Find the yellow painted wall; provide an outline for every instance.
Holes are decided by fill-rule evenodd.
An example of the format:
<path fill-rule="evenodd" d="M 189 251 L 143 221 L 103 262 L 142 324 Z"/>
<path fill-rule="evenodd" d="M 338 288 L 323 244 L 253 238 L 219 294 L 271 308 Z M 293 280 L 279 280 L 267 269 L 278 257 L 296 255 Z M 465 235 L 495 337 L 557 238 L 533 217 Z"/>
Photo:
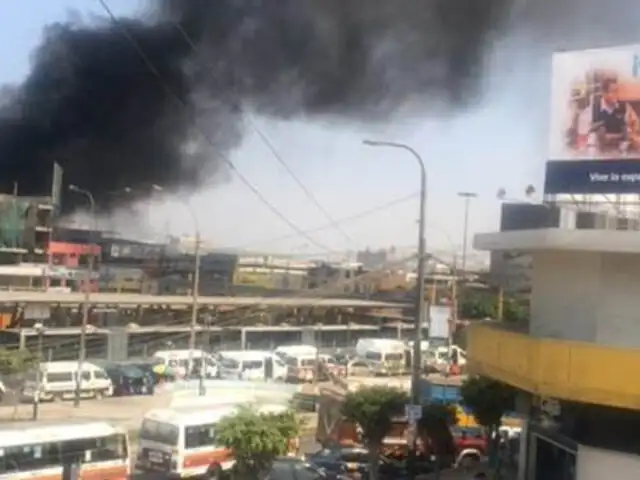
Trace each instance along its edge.
<path fill-rule="evenodd" d="M 635 366 L 640 364 L 640 350 L 613 348 L 587 343 L 535 338 L 525 334 L 507 331 L 494 326 L 474 325 L 469 328 L 468 339 L 469 368 L 472 372 L 494 378 L 540 396 L 552 397 L 572 401 L 635 409 L 640 409 L 640 384 L 634 376 Z"/>

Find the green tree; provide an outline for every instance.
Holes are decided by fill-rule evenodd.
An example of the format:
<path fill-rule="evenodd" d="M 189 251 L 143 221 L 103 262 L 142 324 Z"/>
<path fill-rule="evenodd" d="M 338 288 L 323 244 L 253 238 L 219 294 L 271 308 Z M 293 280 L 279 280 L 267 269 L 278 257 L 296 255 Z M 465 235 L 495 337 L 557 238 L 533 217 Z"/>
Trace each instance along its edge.
<path fill-rule="evenodd" d="M 457 413 L 455 406 L 448 404 L 434 402 L 422 406 L 422 414 L 417 426 L 418 434 L 422 439 L 425 445 L 431 446 L 431 452 L 436 458 L 436 469 L 439 470 L 444 459 L 446 464 L 451 462 L 445 460 L 450 460 L 455 456 L 455 447 L 451 429 L 458 422 Z"/>
<path fill-rule="evenodd" d="M 463 319 L 476 319 L 495 318 L 496 314 L 496 300 L 495 296 L 487 292 L 465 292 L 461 297 L 462 299 L 460 303 L 460 317 Z"/>
<path fill-rule="evenodd" d="M 363 441 L 369 452 L 370 480 L 378 480 L 378 472 L 380 451 L 384 439 L 391 430 L 393 418 L 403 415 L 405 407 L 409 400 L 407 393 L 401 390 L 385 386 L 373 386 L 363 388 L 357 391 L 348 393 L 345 397 L 342 407 L 342 413 L 346 420 L 350 421 L 360 427 Z"/>
<path fill-rule="evenodd" d="M 510 386 L 482 376 L 474 376 L 467 379 L 461 386 L 461 395 L 464 405 L 470 409 L 477 422 L 486 429 L 490 441 L 489 448 L 490 458 L 496 458 L 500 439 L 498 434 L 504 415 L 515 408 L 515 390 Z"/>
<path fill-rule="evenodd" d="M 239 479 L 246 480 L 259 479 L 268 472 L 275 458 L 287 453 L 290 440 L 298 436 L 299 432 L 299 425 L 293 413 L 288 411 L 284 413 L 260 413 L 248 407 L 243 407 L 235 414 L 221 419 L 215 427 L 215 442 L 232 451 L 236 462 L 234 470 Z"/>
<path fill-rule="evenodd" d="M 23 373 L 34 367 L 37 362 L 37 358 L 29 350 L 19 350 L 0 348 L 0 375 L 7 376 L 15 375 Z"/>

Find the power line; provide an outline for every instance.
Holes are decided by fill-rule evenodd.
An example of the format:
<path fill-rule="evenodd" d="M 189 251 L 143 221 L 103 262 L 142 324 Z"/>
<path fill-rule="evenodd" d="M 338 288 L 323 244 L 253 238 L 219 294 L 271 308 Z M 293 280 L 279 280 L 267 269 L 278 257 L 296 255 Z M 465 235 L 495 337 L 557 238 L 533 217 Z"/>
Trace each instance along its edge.
<path fill-rule="evenodd" d="M 350 236 L 345 231 L 335 220 L 333 217 L 317 198 L 292 169 L 289 165 L 279 153 L 269 138 L 257 125 L 250 114 L 248 117 L 249 124 L 276 160 L 285 170 L 307 197 L 325 217 L 331 226 L 338 231 L 350 244 L 354 243 Z M 188 45 L 195 53 L 199 53 L 198 47 L 188 34 L 179 23 L 175 22 L 173 24 L 183 37 Z"/>
<path fill-rule="evenodd" d="M 418 197 L 420 193 L 416 192 L 407 196 L 399 198 L 383 204 L 378 205 L 348 216 L 336 219 L 331 223 L 324 224 L 317 227 L 312 228 L 304 231 L 308 234 L 314 233 L 326 230 L 334 227 L 334 225 L 339 225 L 361 219 L 380 212 Z M 296 238 L 300 235 L 294 233 L 263 240 L 257 242 L 253 242 L 238 246 L 222 247 L 225 249 L 235 248 L 236 249 L 243 249 L 250 248 L 254 246 L 277 242 Z"/>
<path fill-rule="evenodd" d="M 253 129 L 270 151 L 274 157 L 299 187 L 324 216 L 328 221 L 330 226 L 340 233 L 350 244 L 354 244 L 353 240 L 339 224 L 323 205 L 319 201 L 315 195 L 310 191 L 277 151 L 268 137 L 262 130 L 258 128 L 253 119 L 249 115 L 249 123 Z M 192 46 L 194 48 L 193 44 L 180 25 L 176 24 L 176 26 L 182 33 Z"/>
<path fill-rule="evenodd" d="M 188 109 L 188 105 L 186 101 L 179 96 L 167 83 L 162 75 L 149 58 L 136 39 L 132 36 L 127 28 L 117 18 L 105 0 L 98 0 L 98 1 L 111 20 L 113 24 L 121 30 L 123 36 L 129 41 L 149 70 L 157 79 L 160 85 L 168 95 L 180 104 L 183 108 Z M 325 251 L 332 251 L 317 241 L 284 215 L 277 207 L 267 200 L 265 196 L 242 174 L 231 160 L 227 156 L 218 151 L 220 157 L 238 178 L 256 197 L 261 202 L 274 214 L 300 235 L 316 246 Z M 200 126 L 198 120 L 194 116 L 194 125 L 200 134 L 212 148 L 216 147 L 212 140 Z"/>

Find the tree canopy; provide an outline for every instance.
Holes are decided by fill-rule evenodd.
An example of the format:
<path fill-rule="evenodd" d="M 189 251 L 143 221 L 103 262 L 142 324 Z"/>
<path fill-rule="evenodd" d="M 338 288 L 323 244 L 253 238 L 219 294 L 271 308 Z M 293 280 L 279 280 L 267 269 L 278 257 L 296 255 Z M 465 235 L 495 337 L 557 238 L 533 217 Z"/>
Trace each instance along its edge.
<path fill-rule="evenodd" d="M 215 442 L 233 451 L 236 462 L 235 468 L 241 478 L 252 479 L 257 478 L 269 469 L 274 459 L 287 453 L 289 445 L 291 439 L 297 437 L 299 430 L 299 424 L 292 412 L 276 413 L 260 413 L 248 407 L 243 407 L 235 414 L 221 419 L 215 427 Z"/>
<path fill-rule="evenodd" d="M 510 386 L 482 376 L 470 377 L 462 383 L 460 392 L 465 406 L 469 408 L 478 423 L 492 431 L 498 428 L 501 424 L 504 415 L 515 408 L 515 390 Z"/>
<path fill-rule="evenodd" d="M 405 406 L 409 401 L 408 394 L 404 391 L 386 386 L 373 386 L 363 388 L 354 392 L 349 392 L 345 397 L 342 407 L 342 413 L 345 418 L 360 427 L 363 440 L 370 452 L 369 466 L 371 479 L 377 479 L 378 475 L 379 455 L 383 441 L 390 431 L 393 424 L 393 418 L 404 415 Z"/>
<path fill-rule="evenodd" d="M 7 376 L 24 373 L 37 364 L 37 359 L 30 351 L 26 350 L 10 349 L 0 348 L 0 375 Z"/>
<path fill-rule="evenodd" d="M 456 407 L 449 404 L 436 402 L 423 405 L 421 418 L 418 422 L 418 433 L 429 440 L 434 450 L 434 454 L 451 454 L 454 450 L 454 441 L 451 432 L 451 427 L 455 426 L 458 422 Z"/>

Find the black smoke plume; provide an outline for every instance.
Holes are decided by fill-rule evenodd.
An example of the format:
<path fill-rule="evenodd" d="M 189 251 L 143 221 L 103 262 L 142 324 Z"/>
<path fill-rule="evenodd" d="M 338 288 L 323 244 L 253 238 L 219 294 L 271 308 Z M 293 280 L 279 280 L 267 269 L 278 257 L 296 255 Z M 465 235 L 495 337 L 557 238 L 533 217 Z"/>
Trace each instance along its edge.
<path fill-rule="evenodd" d="M 511 0 L 157 0 L 141 20 L 122 18 L 120 26 L 107 19 L 86 23 L 53 24 L 45 29 L 43 41 L 33 56 L 32 70 L 22 85 L 3 89 L 0 111 L 0 165 L 3 190 L 9 190 L 15 181 L 22 194 L 47 194 L 50 187 L 53 161 L 63 165 L 66 181 L 91 191 L 102 208 L 111 208 L 122 196 L 113 194 L 131 186 L 142 195 L 155 183 L 169 190 L 200 185 L 224 164 L 223 157 L 241 142 L 243 131 L 243 112 L 250 110 L 279 117 L 314 116 L 379 119 L 399 108 L 412 107 L 434 114 L 466 107 L 481 95 L 488 51 L 492 41 L 517 25 L 562 37 L 566 32 L 553 30 L 564 24 L 553 12 L 560 12 L 565 21 L 596 2 L 572 0 L 544 0 L 528 2 Z M 154 75 L 124 33 L 123 28 L 137 43 L 161 77 Z M 73 199 L 65 198 L 66 208 L 73 208 Z M 168 87 L 181 102 L 165 92 Z"/>

